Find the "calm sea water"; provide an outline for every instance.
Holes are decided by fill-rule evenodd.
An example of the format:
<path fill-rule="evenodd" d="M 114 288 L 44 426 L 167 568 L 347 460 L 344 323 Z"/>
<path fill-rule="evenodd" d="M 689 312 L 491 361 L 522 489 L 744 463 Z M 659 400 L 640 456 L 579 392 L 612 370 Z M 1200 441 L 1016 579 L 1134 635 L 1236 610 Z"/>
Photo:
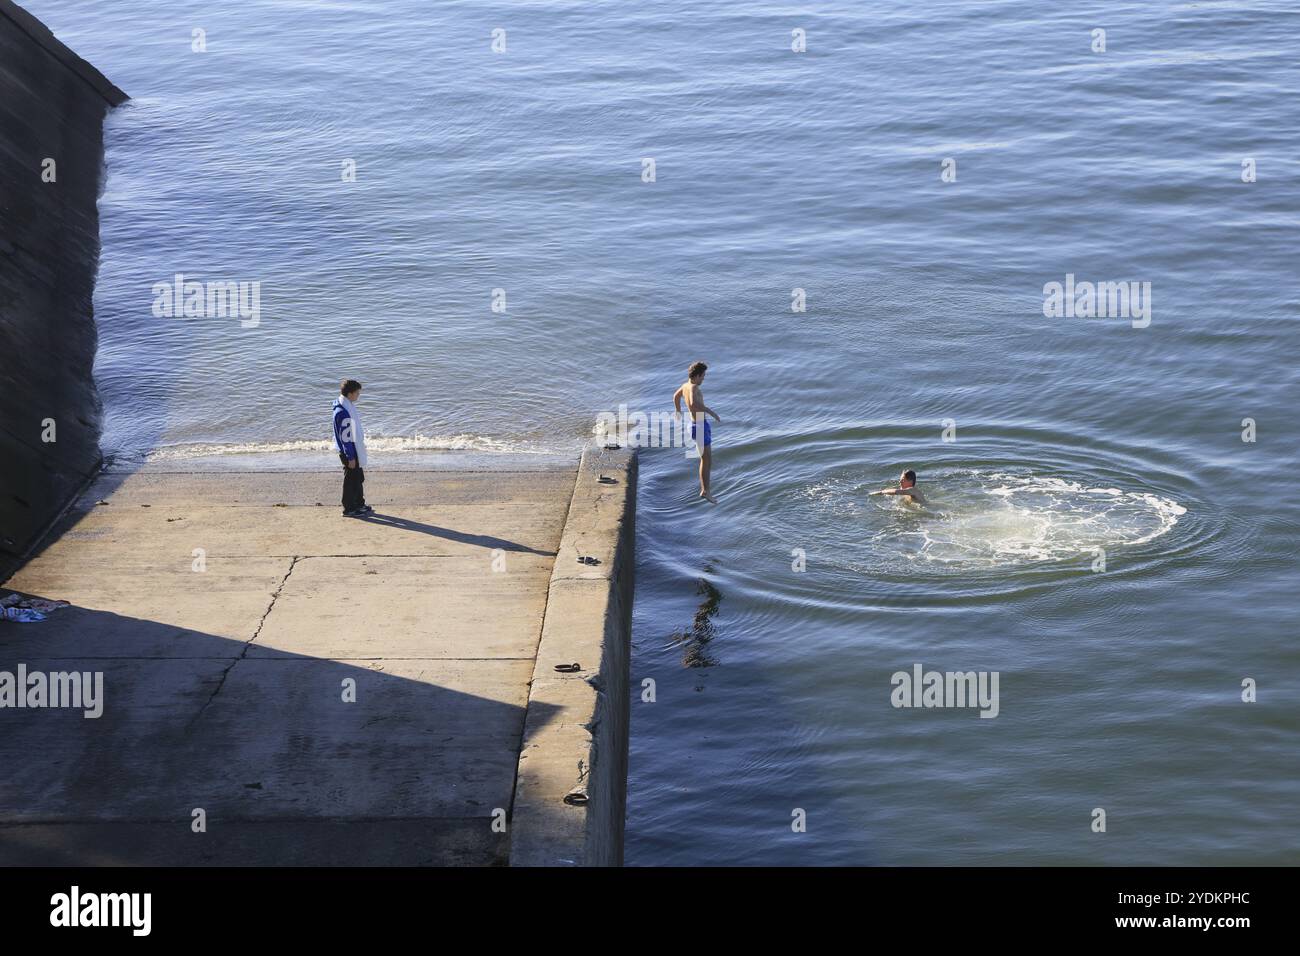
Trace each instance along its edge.
<path fill-rule="evenodd" d="M 664 410 L 691 360 L 710 362 L 705 394 L 724 419 L 715 430 L 717 507 L 696 502 L 693 465 L 678 448 L 643 452 L 633 680 L 653 679 L 655 702 L 634 702 L 627 854 L 630 864 L 1300 863 L 1295 556 L 1300 536 L 1297 244 L 1300 13 L 1286 2 L 1048 3 L 504 3 L 25 0 L 28 7 L 135 98 L 110 119 L 97 308 L 107 452 L 129 458 L 160 447 L 175 456 L 212 442 L 245 451 L 321 442 L 331 388 L 344 373 L 365 381 L 367 428 L 390 450 L 454 448 L 575 452 L 601 410 Z M 261 282 L 259 321 L 155 318 L 152 287 L 179 272 L 192 279 Z M 999 712 L 891 707 L 892 674 L 923 669 L 999 672 Z M 1070 274 L 1081 280 L 1150 282 L 1151 320 L 1043 316 L 1043 286 Z M 923 514 L 866 494 L 907 467 L 917 468 L 933 505 Z M 793 29 L 806 30 L 807 53 L 791 52 Z M 1241 701 L 1243 679 L 1257 681 L 1258 702 Z M 1095 807 L 1106 810 L 1107 833 L 1091 832 Z M 205 30 L 207 52 L 191 51 L 193 29 Z"/>

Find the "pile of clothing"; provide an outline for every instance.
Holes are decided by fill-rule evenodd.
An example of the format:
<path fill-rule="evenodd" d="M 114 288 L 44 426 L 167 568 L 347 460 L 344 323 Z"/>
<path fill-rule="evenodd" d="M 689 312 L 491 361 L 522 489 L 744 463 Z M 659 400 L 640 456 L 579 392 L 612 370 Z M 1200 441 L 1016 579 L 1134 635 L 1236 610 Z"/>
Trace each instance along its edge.
<path fill-rule="evenodd" d="M 44 621 L 49 613 L 59 608 L 69 606 L 69 602 L 65 601 L 23 596 L 14 593 L 0 599 L 0 620 L 5 620 L 23 623 Z"/>

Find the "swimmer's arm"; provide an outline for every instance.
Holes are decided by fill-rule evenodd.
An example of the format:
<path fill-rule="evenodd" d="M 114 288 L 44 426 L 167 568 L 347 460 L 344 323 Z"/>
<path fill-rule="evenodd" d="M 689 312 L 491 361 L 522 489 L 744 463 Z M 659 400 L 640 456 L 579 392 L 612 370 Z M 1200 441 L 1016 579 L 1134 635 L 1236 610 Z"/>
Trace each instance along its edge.
<path fill-rule="evenodd" d="M 915 502 L 919 504 L 925 504 L 926 502 L 920 491 L 915 489 L 888 488 L 876 491 L 869 492 L 868 496 L 884 495 L 895 496 L 903 495 L 910 498 Z"/>
<path fill-rule="evenodd" d="M 680 386 L 673 395 L 674 406 L 676 415 L 680 415 L 682 411 L 681 405 L 684 386 Z"/>

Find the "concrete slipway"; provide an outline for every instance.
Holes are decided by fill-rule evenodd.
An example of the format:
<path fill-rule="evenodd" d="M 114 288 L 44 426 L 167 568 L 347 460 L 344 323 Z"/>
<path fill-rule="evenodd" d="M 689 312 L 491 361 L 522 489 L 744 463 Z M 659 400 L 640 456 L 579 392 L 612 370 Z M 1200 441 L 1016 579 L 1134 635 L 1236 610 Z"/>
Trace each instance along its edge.
<path fill-rule="evenodd" d="M 72 601 L 42 623 L 0 623 L 0 670 L 103 672 L 104 715 L 90 720 L 74 709 L 0 709 L 0 864 L 608 865 L 621 863 L 628 727 L 628 648 L 632 591 L 636 459 L 628 450 L 590 449 L 579 464 L 537 466 L 509 457 L 489 470 L 369 471 L 366 496 L 378 513 L 366 521 L 340 517 L 338 472 L 143 470 L 103 474 L 85 492 L 5 587 L 29 595 Z M 201 810 L 207 830 L 196 833 L 196 810 Z"/>

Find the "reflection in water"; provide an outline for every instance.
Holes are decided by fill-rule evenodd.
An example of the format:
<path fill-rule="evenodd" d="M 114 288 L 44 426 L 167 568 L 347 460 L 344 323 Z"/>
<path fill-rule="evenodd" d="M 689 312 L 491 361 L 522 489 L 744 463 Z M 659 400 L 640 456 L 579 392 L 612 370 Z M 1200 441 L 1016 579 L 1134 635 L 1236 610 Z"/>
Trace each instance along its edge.
<path fill-rule="evenodd" d="M 683 667 L 700 668 L 715 666 L 718 662 L 708 651 L 709 645 L 715 635 L 715 625 L 713 619 L 717 613 L 722 599 L 721 593 L 707 577 L 702 577 L 697 580 L 696 594 L 703 598 L 688 629 L 675 632 L 670 639 L 672 643 L 683 646 Z M 715 572 L 711 563 L 705 565 L 704 574 L 711 575 Z"/>

